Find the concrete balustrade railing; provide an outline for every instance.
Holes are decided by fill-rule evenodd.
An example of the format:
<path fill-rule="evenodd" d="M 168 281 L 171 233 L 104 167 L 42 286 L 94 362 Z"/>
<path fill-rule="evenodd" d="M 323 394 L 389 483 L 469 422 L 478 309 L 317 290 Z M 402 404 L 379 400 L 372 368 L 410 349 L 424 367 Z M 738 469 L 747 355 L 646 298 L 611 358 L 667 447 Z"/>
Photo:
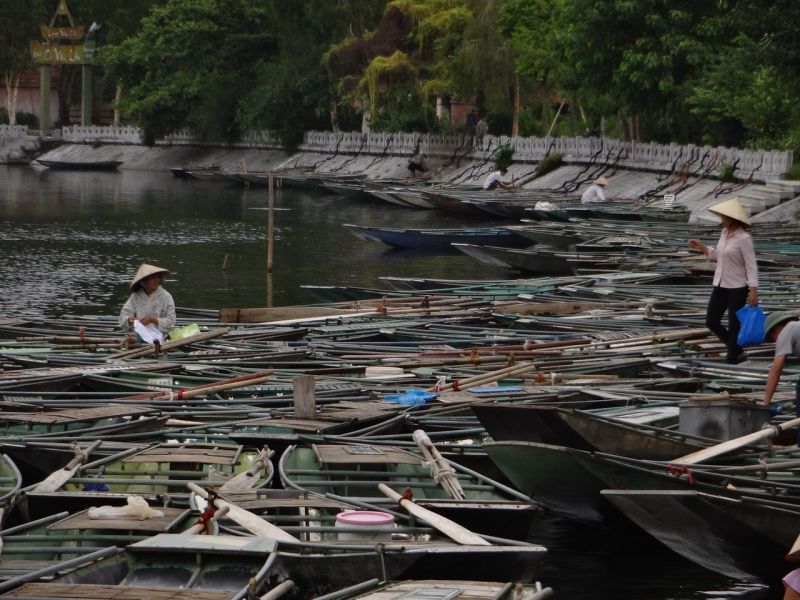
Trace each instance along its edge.
<path fill-rule="evenodd" d="M 685 169 L 692 173 L 709 171 L 711 175 L 718 174 L 722 164 L 735 165 L 735 173 L 739 178 L 765 181 L 779 178 L 792 166 L 793 156 L 791 151 L 750 150 L 720 147 L 632 142 L 602 137 L 516 138 L 486 136 L 482 148 L 474 147 L 469 138 L 463 135 L 441 135 L 437 134 L 334 132 L 311 131 L 306 134 L 300 149 L 307 152 L 407 156 L 418 143 L 423 153 L 431 157 L 449 157 L 457 155 L 463 159 L 486 160 L 497 147 L 508 144 L 514 148 L 514 160 L 518 162 L 538 162 L 549 154 L 560 154 L 566 163 L 582 163 L 615 164 L 622 168 L 670 172 Z M 142 144 L 141 132 L 137 127 L 91 126 L 87 127 L 71 126 L 63 128 L 62 136 L 65 141 L 81 143 L 94 142 L 126 144 Z M 280 148 L 279 140 L 269 132 L 252 132 L 230 147 L 275 149 Z M 219 143 L 204 142 L 189 130 L 178 132 L 160 141 L 158 145 L 184 145 L 219 146 Z"/>
<path fill-rule="evenodd" d="M 23 137 L 28 135 L 28 130 L 27 126 L 21 125 L 7 125 L 3 124 L 5 125 L 0 125 L 0 137 L 9 138 L 14 138 Z"/>

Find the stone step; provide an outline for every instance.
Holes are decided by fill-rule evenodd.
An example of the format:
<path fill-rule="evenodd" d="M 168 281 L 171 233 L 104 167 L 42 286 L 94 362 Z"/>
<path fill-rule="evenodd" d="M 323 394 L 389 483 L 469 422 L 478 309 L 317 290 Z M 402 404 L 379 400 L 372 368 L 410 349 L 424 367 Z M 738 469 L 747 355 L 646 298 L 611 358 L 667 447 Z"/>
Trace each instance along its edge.
<path fill-rule="evenodd" d="M 773 193 L 783 199 L 790 199 L 795 197 L 798 193 L 789 186 L 773 185 L 769 182 L 763 186 L 764 191 L 768 191 L 771 193 Z"/>
<path fill-rule="evenodd" d="M 787 189 L 791 191 L 796 195 L 800 195 L 800 180 L 793 180 L 780 179 L 776 180 L 770 180 L 769 185 L 782 188 Z"/>
<path fill-rule="evenodd" d="M 740 202 L 745 209 L 751 214 L 757 214 L 780 203 L 779 199 L 775 198 L 771 199 L 742 196 L 738 196 Z"/>
<path fill-rule="evenodd" d="M 751 222 L 756 223 L 782 222 L 783 223 L 797 221 L 797 215 L 800 215 L 800 196 L 795 198 L 788 200 L 778 205 L 758 213 L 751 216 Z"/>

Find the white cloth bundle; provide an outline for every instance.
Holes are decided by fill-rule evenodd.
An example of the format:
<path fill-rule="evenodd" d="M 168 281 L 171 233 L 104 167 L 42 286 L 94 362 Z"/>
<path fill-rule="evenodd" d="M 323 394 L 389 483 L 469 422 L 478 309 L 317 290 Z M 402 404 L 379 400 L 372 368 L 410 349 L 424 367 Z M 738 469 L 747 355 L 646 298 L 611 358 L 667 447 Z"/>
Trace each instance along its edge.
<path fill-rule="evenodd" d="M 149 506 L 144 498 L 137 496 L 127 496 L 127 506 L 112 506 L 90 507 L 87 514 L 90 519 L 100 519 L 133 518 L 139 520 L 145 520 L 151 518 L 163 517 L 165 512 L 153 509 Z"/>

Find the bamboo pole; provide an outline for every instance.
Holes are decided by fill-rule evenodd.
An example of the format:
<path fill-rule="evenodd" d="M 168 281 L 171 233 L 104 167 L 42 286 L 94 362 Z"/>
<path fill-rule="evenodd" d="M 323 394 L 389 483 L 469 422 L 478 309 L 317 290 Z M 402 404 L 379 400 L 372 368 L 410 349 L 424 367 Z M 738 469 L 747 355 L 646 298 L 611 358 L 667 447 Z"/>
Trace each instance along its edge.
<path fill-rule="evenodd" d="M 116 399 L 116 401 L 123 400 L 129 401 L 182 399 L 204 394 L 244 387 L 261 383 L 270 377 L 273 373 L 273 369 L 267 369 L 259 372 L 201 385 L 196 387 L 185 390 L 162 392 L 156 392 L 123 397 Z"/>
<path fill-rule="evenodd" d="M 189 344 L 210 339 L 224 335 L 230 332 L 231 328 L 219 328 L 204 332 L 173 342 L 168 342 L 160 346 L 161 351 L 163 352 Z M 137 358 L 155 353 L 156 349 L 154 345 L 149 345 L 146 347 L 113 354 L 108 356 L 106 360 L 129 358 Z"/>
<path fill-rule="evenodd" d="M 267 274 L 272 273 L 273 267 L 273 211 L 274 207 L 273 203 L 274 191 L 274 181 L 273 174 L 271 171 L 268 176 L 268 203 L 267 226 Z M 268 297 L 268 305 L 272 306 L 270 300 Z"/>
<path fill-rule="evenodd" d="M 782 431 L 800 426 L 800 418 L 796 418 L 774 426 L 770 425 L 759 431 L 755 432 L 714 445 L 676 459 L 672 462 L 679 465 L 689 465 L 699 463 L 743 447 L 751 444 L 751 443 L 769 439 L 781 433 Z"/>
<path fill-rule="evenodd" d="M 494 382 L 508 376 L 521 374 L 536 369 L 536 364 L 532 362 L 529 362 L 493 371 L 479 375 L 459 380 L 457 384 L 451 383 L 436 387 L 431 387 L 426 391 L 443 391 L 453 389 L 455 384 L 460 389 L 465 389 Z"/>

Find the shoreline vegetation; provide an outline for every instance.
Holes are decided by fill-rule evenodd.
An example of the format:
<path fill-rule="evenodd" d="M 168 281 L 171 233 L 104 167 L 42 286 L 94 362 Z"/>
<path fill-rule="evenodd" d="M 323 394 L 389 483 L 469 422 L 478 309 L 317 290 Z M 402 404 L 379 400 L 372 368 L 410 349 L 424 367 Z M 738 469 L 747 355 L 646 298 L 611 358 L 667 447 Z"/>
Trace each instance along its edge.
<path fill-rule="evenodd" d="M 71 0 L 70 6 L 76 23 L 100 22 L 94 65 L 96 107 L 115 111 L 114 122 L 141 126 L 147 145 L 189 127 L 205 140 L 238 141 L 246 131 L 271 130 L 289 151 L 301 144 L 305 131 L 417 131 L 446 135 L 464 131 L 473 110 L 485 118 L 488 133 L 497 136 L 606 136 L 635 141 L 793 150 L 800 135 L 800 43 L 795 35 L 800 15 L 791 1 L 742 0 L 681 5 L 662 0 L 637 3 L 590 0 L 368 0 L 343 2 L 268 0 L 143 0 L 122 6 L 90 0 Z M 52 1 L 31 0 L 24 11 L 13 10 L 1 20 L 14 28 L 2 66 L 7 79 L 6 121 L 35 125 L 36 117 L 15 105 L 21 77 L 32 72 L 27 39 L 37 39 L 40 25 L 51 17 Z M 68 108 L 79 94 L 81 65 L 65 65 L 59 74 L 57 127 L 71 123 Z"/>

